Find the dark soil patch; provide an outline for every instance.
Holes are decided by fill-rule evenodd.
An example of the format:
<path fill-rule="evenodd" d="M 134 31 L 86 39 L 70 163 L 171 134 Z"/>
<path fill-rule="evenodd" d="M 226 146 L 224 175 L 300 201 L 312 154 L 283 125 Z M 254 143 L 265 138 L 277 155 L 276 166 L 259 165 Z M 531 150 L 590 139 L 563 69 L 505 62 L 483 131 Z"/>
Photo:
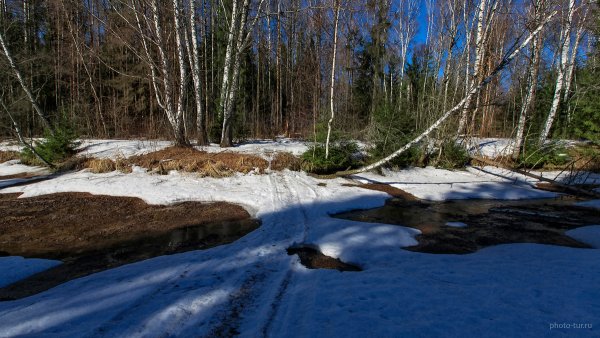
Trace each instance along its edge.
<path fill-rule="evenodd" d="M 565 235 L 564 231 L 588 225 L 600 224 L 600 214 L 593 209 L 577 207 L 572 199 L 562 200 L 492 201 L 479 200 L 451 201 L 441 203 L 422 201 L 407 201 L 403 199 L 390 199 L 383 208 L 350 212 L 335 215 L 340 218 L 366 222 L 372 222 L 403 225 L 421 230 L 422 234 L 417 236 L 418 245 L 406 248 L 407 250 L 426 253 L 455 254 L 467 254 L 489 246 L 513 243 L 534 243 L 555 245 L 579 248 L 589 248 L 589 246 Z M 461 222 L 469 225 L 463 229 L 446 226 L 446 222 Z"/>
<path fill-rule="evenodd" d="M 287 249 L 288 255 L 292 255 L 297 254 L 300 259 L 302 265 L 310 269 L 334 269 L 340 271 L 362 271 L 362 269 L 356 265 L 345 263 L 338 259 L 327 256 L 314 248 L 306 246 L 300 246 L 298 247 L 291 247 Z"/>
<path fill-rule="evenodd" d="M 69 280 L 125 264 L 157 256 L 205 248 L 231 242 L 256 229 L 260 225 L 242 207 L 222 202 L 212 203 L 186 202 L 165 206 L 148 205 L 140 199 L 127 197 L 100 196 L 82 193 L 61 193 L 30 198 L 18 199 L 18 194 L 0 194 L 0 251 L 12 255 L 63 260 L 64 264 L 38 274 L 4 288 L 0 288 L 0 299 L 16 299 L 40 292 Z"/>

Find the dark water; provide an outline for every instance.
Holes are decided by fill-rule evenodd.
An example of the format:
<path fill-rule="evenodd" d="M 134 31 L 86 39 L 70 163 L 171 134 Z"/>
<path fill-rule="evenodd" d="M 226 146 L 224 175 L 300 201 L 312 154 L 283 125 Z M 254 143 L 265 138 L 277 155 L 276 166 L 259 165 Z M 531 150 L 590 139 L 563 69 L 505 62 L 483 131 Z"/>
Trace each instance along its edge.
<path fill-rule="evenodd" d="M 61 259 L 63 264 L 51 269 L 42 272 L 3 288 L 0 288 L 0 301 L 17 299 L 35 294 L 46 290 L 70 280 L 108 269 L 154 257 L 194 250 L 204 249 L 232 242 L 260 227 L 260 221 L 253 219 L 227 222 L 215 222 L 197 226 L 190 226 L 172 230 L 160 235 L 146 236 L 141 236 L 135 239 L 118 243 L 109 247 L 100 247 L 82 252 L 62 252 L 54 253 L 44 258 Z"/>
<path fill-rule="evenodd" d="M 334 215 L 334 217 L 356 221 L 392 224 L 412 227 L 421 230 L 422 234 L 416 238 L 420 243 L 416 246 L 407 248 L 408 250 L 429 253 L 448 253 L 460 254 L 471 253 L 488 246 L 512 243 L 536 243 L 557 245 L 580 248 L 590 248 L 585 244 L 577 241 L 565 235 L 565 231 L 583 226 L 600 224 L 600 213 L 594 209 L 578 207 L 575 199 L 567 197 L 552 199 L 506 201 L 490 200 L 459 200 L 443 202 L 411 201 L 400 199 L 391 199 L 381 208 L 353 211 Z M 468 225 L 464 228 L 457 228 L 446 226 L 447 222 L 460 222 Z"/>

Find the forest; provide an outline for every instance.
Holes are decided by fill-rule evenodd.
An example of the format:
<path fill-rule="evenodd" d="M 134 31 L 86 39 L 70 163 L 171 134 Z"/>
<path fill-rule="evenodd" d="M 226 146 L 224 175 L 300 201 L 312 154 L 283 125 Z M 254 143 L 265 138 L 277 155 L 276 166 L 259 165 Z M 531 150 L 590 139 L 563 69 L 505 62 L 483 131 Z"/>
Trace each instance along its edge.
<path fill-rule="evenodd" d="M 224 148 L 248 138 L 271 138 L 278 135 L 317 141 L 360 140 L 375 145 L 375 156 L 386 156 L 425 130 L 452 108 L 454 113 L 427 136 L 440 142 L 458 137 L 499 137 L 515 139 L 515 158 L 526 144 L 539 145 L 552 138 L 600 141 L 600 69 L 598 65 L 598 1 L 579 0 L 364 0 L 171 0 L 0 0 L 0 104 L 0 137 L 15 137 L 15 131 L 28 138 L 68 130 L 82 137 L 105 138 L 167 138 L 180 145 L 218 143 Z"/>

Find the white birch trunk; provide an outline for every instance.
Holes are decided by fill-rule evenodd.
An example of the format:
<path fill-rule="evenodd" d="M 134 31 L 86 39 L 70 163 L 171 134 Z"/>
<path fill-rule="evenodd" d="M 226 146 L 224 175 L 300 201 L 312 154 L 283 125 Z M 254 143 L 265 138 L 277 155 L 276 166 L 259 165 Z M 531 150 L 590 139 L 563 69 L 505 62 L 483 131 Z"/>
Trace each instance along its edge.
<path fill-rule="evenodd" d="M 329 153 L 330 138 L 333 120 L 335 115 L 334 104 L 334 94 L 335 80 L 336 58 L 337 47 L 338 29 L 339 18 L 340 8 L 340 4 L 339 0 L 335 0 L 335 5 L 334 32 L 333 39 L 333 43 L 332 62 L 330 82 L 330 118 L 328 121 L 328 128 L 326 141 L 325 148 L 325 159 L 328 159 Z"/>
<path fill-rule="evenodd" d="M 514 146 L 512 157 L 516 159 L 519 157 L 524 139 L 525 124 L 535 98 L 537 83 L 542 40 L 540 34 L 532 41 L 532 58 L 530 64 L 530 71 L 528 75 L 528 89 L 521 108 L 515 137 Z"/>
<path fill-rule="evenodd" d="M 180 130 L 179 119 L 174 107 L 174 101 L 172 87 L 172 79 L 165 50 L 161 20 L 158 0 L 153 0 L 151 3 L 151 8 L 153 16 L 152 21 L 154 27 L 156 38 L 156 44 L 159 54 L 160 70 L 161 68 L 163 87 L 164 110 L 173 132 L 176 143 L 180 144 L 184 144 L 186 143 Z"/>
<path fill-rule="evenodd" d="M 250 4 L 250 0 L 244 0 L 244 1 L 239 14 L 239 25 L 237 31 L 232 34 L 233 39 L 235 35 L 234 48 L 232 55 L 231 62 L 232 72 L 230 82 L 225 94 L 225 101 L 223 113 L 223 125 L 220 146 L 223 147 L 231 147 L 233 144 L 232 140 L 233 134 L 232 132 L 233 108 L 238 88 L 237 82 L 238 84 L 239 71 L 241 60 L 241 55 L 244 43 L 244 32 Z"/>
<path fill-rule="evenodd" d="M 574 45 L 571 52 L 565 77 L 565 87 L 563 97 L 563 102 L 567 102 L 569 98 L 572 83 L 573 79 L 575 66 L 577 59 L 577 55 L 579 47 L 585 28 L 585 24 L 589 10 L 589 5 L 587 5 L 581 18 L 579 21 L 577 31 L 575 37 Z M 569 109 L 567 116 L 567 120 L 570 124 L 571 118 L 571 110 Z"/>
<path fill-rule="evenodd" d="M 221 88 L 219 105 L 220 105 L 219 113 L 219 118 L 223 118 L 224 111 L 226 110 L 226 104 L 227 94 L 229 89 L 230 83 L 230 74 L 232 66 L 232 55 L 234 47 L 235 40 L 236 26 L 238 19 L 238 0 L 233 0 L 230 22 L 229 30 L 227 36 L 227 44 L 224 62 L 223 74 L 223 78 Z"/>
<path fill-rule="evenodd" d="M 568 63 L 571 40 L 571 33 L 573 14 L 574 14 L 575 0 L 569 0 L 567 19 L 562 29 L 561 54 L 560 63 L 558 67 L 558 73 L 554 95 L 550 111 L 547 118 L 542 131 L 540 135 L 538 143 L 541 145 L 546 141 L 549 135 L 557 112 L 561 101 L 561 96 L 564 84 L 566 68 Z"/>
<path fill-rule="evenodd" d="M 464 0 L 463 3 L 463 14 L 465 29 L 465 47 L 464 51 L 465 55 L 465 92 L 466 94 L 471 86 L 471 75 L 470 71 L 471 63 L 471 38 L 473 23 L 469 28 L 468 1 Z M 460 135 L 462 134 L 465 128 L 467 120 L 468 108 L 471 102 L 466 102 L 460 117 L 457 134 Z"/>
<path fill-rule="evenodd" d="M 190 13 L 189 18 L 189 28 L 191 44 L 191 50 L 188 54 L 190 59 L 192 77 L 194 89 L 194 94 L 196 106 L 196 128 L 198 136 L 198 145 L 204 145 L 208 143 L 204 119 L 204 114 L 202 104 L 202 86 L 200 78 L 200 63 L 198 54 L 199 50 L 196 23 L 196 15 L 195 0 L 189 0 L 189 9 Z"/>
<path fill-rule="evenodd" d="M 172 0 L 174 11 L 173 13 L 175 26 L 175 35 L 176 43 L 179 74 L 179 90 L 177 100 L 177 107 L 176 116 L 177 126 L 178 142 L 183 141 L 184 145 L 188 143 L 187 139 L 186 114 L 184 110 L 183 103 L 186 89 L 186 68 L 184 48 L 181 35 L 183 31 L 181 23 L 181 12 L 179 0 Z"/>
<path fill-rule="evenodd" d="M 52 134 L 54 134 L 54 130 L 48 119 L 45 115 L 41 108 L 37 103 L 31 91 L 25 82 L 6 44 L 2 31 L 0 29 L 0 45 L 5 56 L 13 73 L 17 79 L 21 87 L 25 93 L 28 99 L 34 110 L 42 122 L 45 128 Z"/>

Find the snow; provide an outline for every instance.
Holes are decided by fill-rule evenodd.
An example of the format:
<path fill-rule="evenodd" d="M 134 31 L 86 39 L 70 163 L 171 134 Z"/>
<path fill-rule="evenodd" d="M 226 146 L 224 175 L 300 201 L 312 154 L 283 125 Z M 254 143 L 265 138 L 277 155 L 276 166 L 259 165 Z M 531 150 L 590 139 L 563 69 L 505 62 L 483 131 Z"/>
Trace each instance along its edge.
<path fill-rule="evenodd" d="M 245 142 L 237 145 L 229 150 L 225 150 L 239 153 L 250 154 L 261 156 L 267 159 L 275 153 L 282 152 L 288 152 L 297 156 L 302 154 L 310 148 L 307 143 L 302 141 L 286 138 L 277 138 L 274 140 L 254 140 Z M 197 147 L 195 148 L 209 152 L 220 152 L 225 151 L 216 144 L 212 144 L 208 146 Z"/>
<path fill-rule="evenodd" d="M 600 225 L 594 225 L 574 229 L 567 231 L 565 234 L 581 242 L 588 244 L 596 249 L 600 249 Z"/>
<path fill-rule="evenodd" d="M 8 256 L 6 257 L 0 257 L 0 271 L 2 272 L 0 275 L 0 287 L 4 287 L 29 276 L 61 264 L 61 261 L 31 258 L 25 258 L 17 256 Z M 0 336 L 2 335 L 2 331 L 0 331 Z"/>
<path fill-rule="evenodd" d="M 469 143 L 468 149 L 471 154 L 491 158 L 495 158 L 499 156 L 504 156 L 512 154 L 514 148 L 512 139 L 500 138 L 472 138 Z"/>
<path fill-rule="evenodd" d="M 80 156 L 99 158 L 115 158 L 119 157 L 126 158 L 157 151 L 172 146 L 172 142 L 156 140 L 83 140 L 79 146 Z M 242 143 L 232 148 L 224 149 L 217 144 L 213 144 L 205 146 L 195 146 L 196 149 L 212 153 L 227 151 L 249 154 L 254 154 L 269 159 L 275 152 L 289 152 L 295 155 L 300 155 L 309 148 L 304 142 L 287 138 L 278 138 L 274 140 L 253 140 Z"/>
<path fill-rule="evenodd" d="M 514 140 L 507 138 L 470 138 L 467 142 L 469 152 L 474 155 L 490 158 L 495 158 L 501 156 L 507 156 L 512 154 L 514 147 Z M 586 142 L 572 140 L 561 140 L 557 141 L 550 141 L 555 142 L 564 147 L 572 147 L 578 144 L 582 144 Z"/>
<path fill-rule="evenodd" d="M 78 155 L 84 157 L 105 158 L 109 158 L 113 159 L 118 158 L 128 158 L 134 156 L 141 155 L 161 150 L 172 145 L 172 142 L 168 141 L 152 140 L 109 140 L 88 139 L 84 140 L 81 140 L 78 149 Z"/>
<path fill-rule="evenodd" d="M 38 174 L 47 174 L 48 172 L 47 168 L 31 166 L 21 164 L 19 160 L 11 160 L 0 164 L 0 176 L 7 176 L 21 174 L 25 173 Z"/>
<path fill-rule="evenodd" d="M 582 202 L 578 202 L 577 205 L 584 207 L 586 207 L 600 209 L 600 200 L 598 199 L 594 200 L 591 200 Z"/>
<path fill-rule="evenodd" d="M 224 201 L 240 204 L 263 222 L 260 228 L 233 243 L 209 249 L 153 258 L 80 278 L 28 298 L 0 303 L 0 336 L 137 337 L 186 336 L 213 336 L 218 333 L 239 331 L 243 336 L 298 337 L 315 336 L 348 337 L 367 336 L 427 336 L 472 337 L 543 336 L 550 334 L 592 336 L 598 334 L 600 299 L 600 256 L 596 249 L 581 249 L 533 244 L 513 244 L 490 247 L 468 255 L 438 255 L 410 252 L 401 248 L 417 244 L 418 230 L 400 226 L 335 219 L 328 215 L 354 209 L 381 207 L 389 196 L 381 192 L 349 186 L 347 179 L 320 180 L 298 172 L 285 171 L 261 175 L 237 175 L 222 179 L 200 178 L 194 174 L 154 175 L 139 169 L 129 174 L 76 172 L 28 185 L 2 189 L 1 193 L 22 192 L 22 198 L 44 194 L 73 191 L 122 196 L 135 196 L 153 204 L 167 204 L 185 201 Z M 556 194 L 532 189 L 535 180 L 494 168 L 459 171 L 419 168 L 398 172 L 384 171 L 385 176 L 369 173 L 358 175 L 352 179 L 368 182 L 386 182 L 423 198 L 438 200 L 454 198 L 501 198 L 510 199 L 552 197 Z M 287 256 L 285 248 L 300 244 L 308 244 L 319 248 L 325 254 L 359 266 L 365 271 L 310 270 L 301 265 L 297 256 Z M 301 144 L 278 141 L 265 144 L 252 143 L 247 151 L 269 156 L 271 149 L 300 152 Z M 593 329 L 550 329 L 550 323 L 592 323 Z M 95 148 L 94 153 L 109 156 L 107 148 Z M 584 237 L 598 239 L 597 232 L 586 231 Z"/>
<path fill-rule="evenodd" d="M 457 228 L 463 228 L 468 226 L 467 224 L 460 222 L 449 222 L 445 223 L 445 226 Z"/>
<path fill-rule="evenodd" d="M 383 176 L 375 173 L 368 172 L 353 176 L 357 180 L 364 183 L 375 182 L 389 184 L 394 187 L 404 190 L 422 199 L 437 201 L 452 199 L 502 199 L 511 200 L 556 197 L 555 193 L 538 190 L 533 187 L 536 180 L 510 171 L 492 167 L 479 168 L 475 167 L 469 167 L 465 170 L 446 170 L 429 167 L 424 168 L 412 168 L 400 171 L 383 170 Z"/>
<path fill-rule="evenodd" d="M 15 141 L 0 141 L 0 150 L 3 151 L 13 151 L 18 152 L 22 150 L 23 146 L 17 142 Z"/>

